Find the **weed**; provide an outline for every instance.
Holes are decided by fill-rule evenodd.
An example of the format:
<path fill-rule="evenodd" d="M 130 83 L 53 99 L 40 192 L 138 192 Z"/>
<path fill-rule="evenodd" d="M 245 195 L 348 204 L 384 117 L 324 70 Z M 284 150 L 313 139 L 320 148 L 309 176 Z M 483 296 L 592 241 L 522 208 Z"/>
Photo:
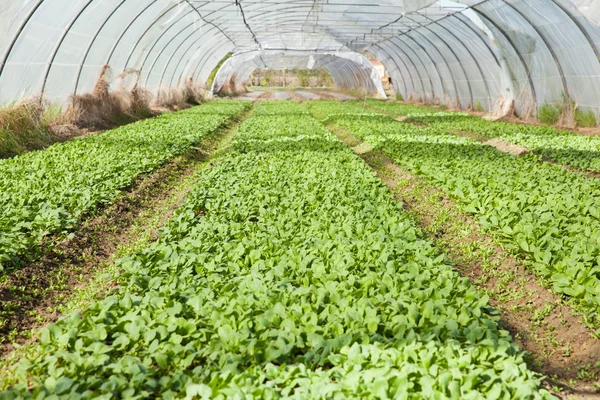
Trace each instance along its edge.
<path fill-rule="evenodd" d="M 584 111 L 578 108 L 575 112 L 575 119 L 577 126 L 582 127 L 593 127 L 597 125 L 597 119 L 595 114 L 592 110 Z"/>
<path fill-rule="evenodd" d="M 480 112 L 484 112 L 484 108 L 480 100 L 477 100 L 474 106 L 474 111 Z"/>
<path fill-rule="evenodd" d="M 553 104 L 545 103 L 539 107 L 538 112 L 538 121 L 544 124 L 552 125 L 557 124 L 559 120 L 564 111 L 561 105 L 557 103 Z"/>

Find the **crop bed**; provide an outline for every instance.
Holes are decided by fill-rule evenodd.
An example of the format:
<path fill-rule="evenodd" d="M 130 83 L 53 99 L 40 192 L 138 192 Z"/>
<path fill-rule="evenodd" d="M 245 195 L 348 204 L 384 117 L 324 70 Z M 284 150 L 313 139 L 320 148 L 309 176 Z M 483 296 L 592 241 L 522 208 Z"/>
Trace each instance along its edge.
<path fill-rule="evenodd" d="M 587 322 L 597 327 L 600 308 L 600 181 L 567 171 L 558 166 L 539 162 L 539 156 L 513 157 L 471 139 L 455 135 L 441 129 L 398 122 L 386 116 L 364 112 L 359 106 L 334 102 L 320 102 L 307 105 L 315 114 L 348 131 L 387 154 L 401 167 L 427 180 L 447 193 L 467 212 L 476 217 L 484 229 L 493 234 L 511 253 L 523 257 L 528 265 L 557 292 L 574 299 L 577 307 L 586 313 Z"/>
<path fill-rule="evenodd" d="M 188 151 L 203 138 L 221 128 L 234 117 L 250 106 L 248 102 L 223 101 L 210 103 L 177 113 L 167 114 L 118 128 L 102 134 L 86 137 L 55 145 L 47 149 L 0 161 L 0 274 L 7 268 L 17 266 L 40 250 L 40 246 L 45 236 L 71 230 L 76 226 L 81 216 L 91 211 L 100 204 L 111 203 L 119 194 L 122 189 L 132 184 L 136 177 L 152 170 L 178 155 Z"/>
<path fill-rule="evenodd" d="M 424 238 L 372 170 L 297 103 L 261 103 L 240 128 L 230 150 L 199 174 L 197 184 L 155 244 L 120 262 L 123 283 L 113 295 L 45 329 L 40 343 L 20 366 L 21 382 L 0 398 L 15 398 L 51 394 L 89 397 L 119 393 L 122 397 L 277 398 L 387 397 L 410 398 L 544 398 L 550 395 L 539 387 L 539 377 L 529 370 L 507 332 L 500 329 L 485 296 L 481 296 Z"/>
<path fill-rule="evenodd" d="M 438 111 L 413 105 L 367 100 L 367 104 L 370 108 L 377 109 L 395 116 L 403 116 L 414 122 L 427 125 L 431 127 L 451 132 L 464 132 L 473 133 L 488 138 L 499 138 L 526 148 L 534 152 L 564 165 L 585 171 L 600 172 L 600 136 L 585 136 L 565 130 L 556 129 L 548 126 L 540 126 L 502 122 L 494 122 L 464 113 Z"/>

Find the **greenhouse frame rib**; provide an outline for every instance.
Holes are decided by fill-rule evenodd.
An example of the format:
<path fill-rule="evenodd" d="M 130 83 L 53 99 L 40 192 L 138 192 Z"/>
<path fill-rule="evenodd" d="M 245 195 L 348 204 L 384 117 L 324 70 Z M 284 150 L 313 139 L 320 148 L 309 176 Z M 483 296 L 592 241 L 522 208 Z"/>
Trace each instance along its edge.
<path fill-rule="evenodd" d="M 117 75 L 123 71 L 137 71 L 146 89 L 155 92 L 171 89 L 191 80 L 203 83 L 225 54 L 280 49 L 306 50 L 315 53 L 337 51 L 372 52 L 393 75 L 394 91 L 409 99 L 419 92 L 418 98 L 458 104 L 465 109 L 480 101 L 490 112 L 499 99 L 516 100 L 516 112 L 565 99 L 600 115 L 600 100 L 596 95 L 600 90 L 600 28 L 594 23 L 598 18 L 569 0 L 517 0 L 451 1 L 415 0 L 407 14 L 401 5 L 388 0 L 334 1 L 291 0 L 287 1 L 226 0 L 208 1 L 183 0 L 173 1 L 144 0 L 141 4 L 128 0 L 76 0 L 67 8 L 64 0 L 9 0 L 5 14 L 0 14 L 0 27 L 8 39 L 0 48 L 0 101 L 6 102 L 43 94 L 51 100 L 63 102 L 72 94 L 89 92 L 106 63 Z M 517 93 L 508 92 L 501 82 L 510 79 Z M 525 93 L 531 93 L 530 100 L 522 100 Z M 83 36 L 85 45 L 75 46 Z M 552 58 L 553 67 L 542 60 Z"/>

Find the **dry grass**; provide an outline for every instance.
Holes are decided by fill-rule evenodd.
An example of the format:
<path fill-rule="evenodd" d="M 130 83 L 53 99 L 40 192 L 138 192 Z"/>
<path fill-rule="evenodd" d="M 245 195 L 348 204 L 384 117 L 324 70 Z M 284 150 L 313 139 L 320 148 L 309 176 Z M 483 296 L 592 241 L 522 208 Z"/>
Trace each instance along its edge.
<path fill-rule="evenodd" d="M 48 145 L 53 139 L 52 133 L 47 129 L 49 121 L 51 118 L 44 103 L 38 99 L 27 99 L 0 109 L 0 158 L 6 158 L 32 150 L 40 149 Z"/>
<path fill-rule="evenodd" d="M 224 83 L 218 91 L 213 95 L 220 96 L 236 96 L 247 91 L 245 83 L 241 83 L 237 82 L 237 75 L 233 74 L 228 81 Z"/>
<path fill-rule="evenodd" d="M 118 76 L 122 82 L 127 75 L 135 75 L 136 82 L 131 90 L 127 90 L 121 86 L 117 87 L 114 91 L 110 91 L 111 73 L 109 66 L 105 65 L 91 93 L 70 96 L 67 112 L 73 124 L 80 128 L 105 129 L 111 128 L 155 115 L 151 108 L 151 97 L 149 93 L 138 86 L 137 81 L 139 77 L 137 71 L 129 70 Z"/>
<path fill-rule="evenodd" d="M 199 105 L 203 100 L 205 93 L 204 85 L 196 83 L 189 79 L 183 88 L 171 88 L 167 90 L 160 90 L 157 96 L 153 103 L 153 108 L 160 110 L 165 110 L 174 111 L 189 107 L 191 105 Z"/>
<path fill-rule="evenodd" d="M 66 107 L 59 107 L 39 98 L 27 99 L 0 109 L 0 158 L 7 158 L 30 151 L 44 148 L 56 142 L 87 134 L 91 131 L 99 131 L 116 127 L 165 112 L 182 109 L 201 102 L 204 95 L 204 87 L 189 80 L 183 88 L 160 91 L 155 99 L 149 92 L 138 85 L 139 71 L 130 68 L 116 77 L 117 86 L 111 91 L 112 72 L 109 66 L 105 65 L 91 93 L 81 94 L 71 96 Z M 126 80 L 130 88 L 126 88 Z"/>

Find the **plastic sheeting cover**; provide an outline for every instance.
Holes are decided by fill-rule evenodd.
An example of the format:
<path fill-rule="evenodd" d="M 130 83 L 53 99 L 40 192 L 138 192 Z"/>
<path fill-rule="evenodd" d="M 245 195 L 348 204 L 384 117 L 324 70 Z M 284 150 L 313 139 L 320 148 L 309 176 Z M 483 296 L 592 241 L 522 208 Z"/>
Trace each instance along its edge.
<path fill-rule="evenodd" d="M 382 61 L 392 77 L 395 91 L 407 98 L 440 102 L 461 108 L 474 107 L 492 111 L 513 101 L 519 114 L 534 114 L 538 107 L 547 103 L 575 104 L 579 108 L 600 114 L 600 3 L 593 0 L 438 0 L 306 0 L 3 0 L 0 13 L 0 102 L 4 103 L 40 94 L 62 103 L 72 94 L 90 92 L 106 64 L 111 68 L 114 88 L 119 85 L 127 88 L 137 82 L 155 93 L 184 85 L 188 81 L 204 82 L 226 53 L 298 51 L 315 55 L 369 51 Z M 329 68 L 339 68 L 336 76 L 350 84 L 363 82 L 352 78 L 353 68 L 338 60 L 329 64 Z"/>

